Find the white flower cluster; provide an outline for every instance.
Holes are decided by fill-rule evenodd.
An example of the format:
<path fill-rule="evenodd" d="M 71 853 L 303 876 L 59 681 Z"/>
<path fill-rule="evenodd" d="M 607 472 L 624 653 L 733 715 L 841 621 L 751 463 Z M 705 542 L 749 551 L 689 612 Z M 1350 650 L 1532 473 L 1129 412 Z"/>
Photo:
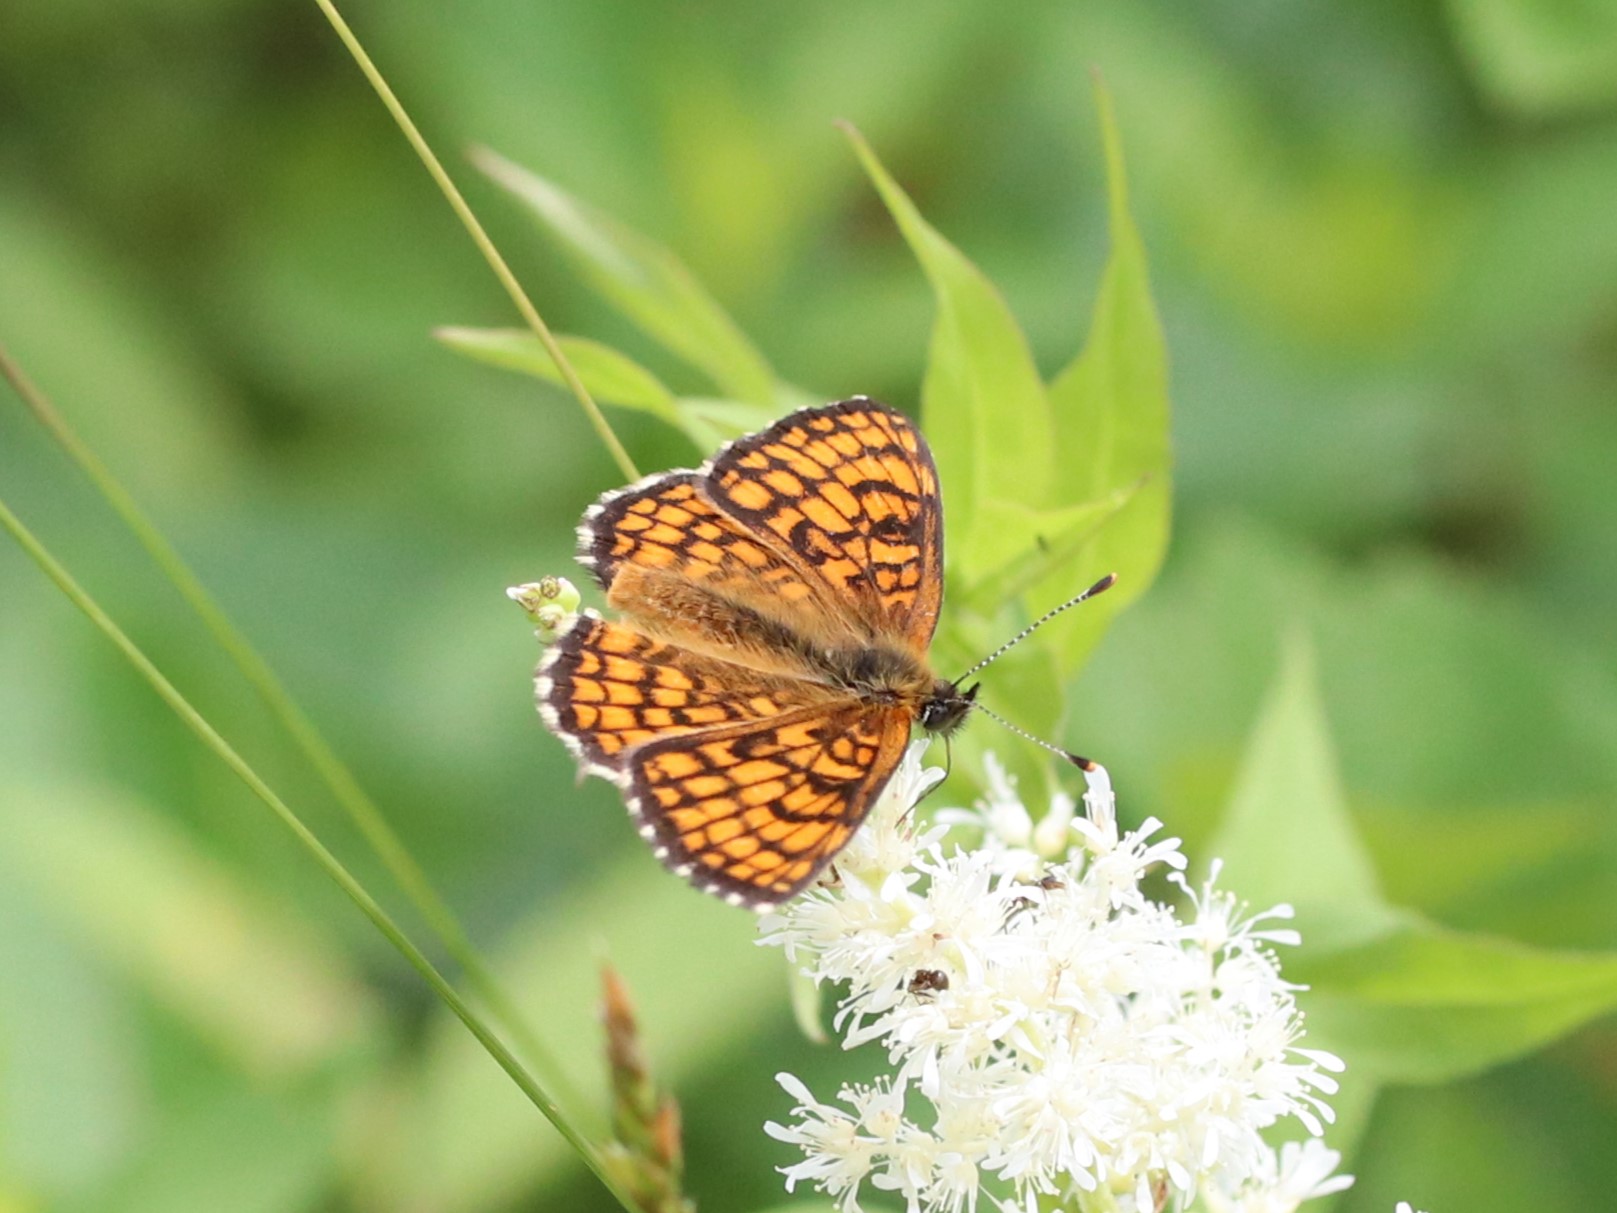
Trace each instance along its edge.
<path fill-rule="evenodd" d="M 909 809 L 942 774 L 922 767 L 918 742 L 856 838 L 836 860 L 836 877 L 763 919 L 761 943 L 778 945 L 818 983 L 847 983 L 835 1020 L 846 1047 L 879 1040 L 893 1070 L 870 1086 L 844 1086 L 834 1103 L 821 1102 L 791 1074 L 778 1079 L 796 1102 L 792 1124 L 767 1124 L 769 1135 L 801 1148 L 804 1160 L 783 1169 L 788 1187 L 809 1182 L 855 1213 L 863 1185 L 901 1195 L 911 1213 L 975 1211 L 980 1203 L 1033 1213 L 1054 1198 L 1077 1210 L 1135 1213 L 1185 1209 L 1199 1199 L 1214 1213 L 1288 1213 L 1305 1199 L 1342 1189 L 1352 1178 L 1332 1175 L 1340 1158 L 1318 1140 L 1342 1063 L 1329 1053 L 1299 1048 L 1302 1021 L 1271 947 L 1298 941 L 1294 931 L 1271 925 L 1290 916 L 1289 906 L 1249 916 L 1210 880 L 1194 889 L 1180 875 L 1187 864 L 1176 839 L 1158 839 L 1159 821 L 1120 833 L 1108 778 L 1099 767 L 1090 774 L 1084 816 L 1063 796 L 1035 823 L 1003 772 L 991 766 L 990 796 L 975 812 L 940 812 L 938 824 L 921 830 Z M 1142 877 L 1162 868 L 1186 895 L 1185 917 L 1141 891 Z M 1276 1151 L 1259 1134 L 1286 1117 L 1300 1122 L 1313 1137 Z M 944 848 L 945 834 L 964 825 L 982 833 L 981 845 Z"/>

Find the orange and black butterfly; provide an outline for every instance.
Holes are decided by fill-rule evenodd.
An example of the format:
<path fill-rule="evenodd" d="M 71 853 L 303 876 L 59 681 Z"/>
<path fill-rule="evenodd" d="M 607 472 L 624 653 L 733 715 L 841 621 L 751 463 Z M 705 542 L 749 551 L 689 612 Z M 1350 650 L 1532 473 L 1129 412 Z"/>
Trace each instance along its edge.
<path fill-rule="evenodd" d="M 945 734 L 963 722 L 976 690 L 933 676 L 926 659 L 942 601 L 942 513 L 936 469 L 923 436 L 904 415 L 865 398 L 794 412 L 768 429 L 733 442 L 700 470 L 662 473 L 603 497 L 587 511 L 579 529 L 579 560 L 593 571 L 621 623 L 585 611 L 553 644 L 537 671 L 537 697 L 542 718 L 580 760 L 583 771 L 615 781 L 659 858 L 700 888 L 757 909 L 780 903 L 810 884 L 858 828 L 899 763 L 914 727 Z"/>

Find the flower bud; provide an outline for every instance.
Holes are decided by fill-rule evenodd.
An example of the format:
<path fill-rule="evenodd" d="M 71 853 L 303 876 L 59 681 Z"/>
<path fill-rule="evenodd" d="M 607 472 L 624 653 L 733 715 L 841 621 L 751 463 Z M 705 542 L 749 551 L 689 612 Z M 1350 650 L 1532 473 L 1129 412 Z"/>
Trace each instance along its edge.
<path fill-rule="evenodd" d="M 537 635 L 545 643 L 549 643 L 569 627 L 576 616 L 582 599 L 575 586 L 565 578 L 547 575 L 537 582 L 524 584 L 506 589 L 507 596 L 521 606 L 535 626 Z"/>

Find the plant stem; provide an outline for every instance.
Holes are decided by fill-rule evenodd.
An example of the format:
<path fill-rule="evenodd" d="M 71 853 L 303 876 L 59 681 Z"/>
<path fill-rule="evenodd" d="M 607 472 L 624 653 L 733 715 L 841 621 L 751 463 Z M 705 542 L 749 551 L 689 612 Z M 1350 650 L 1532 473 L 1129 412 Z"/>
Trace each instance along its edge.
<path fill-rule="evenodd" d="M 525 1061 L 542 1075 L 549 1088 L 576 1110 L 590 1106 L 570 1085 L 556 1062 L 480 956 L 459 921 L 382 813 L 274 672 L 132 496 L 0 344 L 0 377 L 5 377 L 37 421 L 80 468 L 171 582 L 293 739 L 409 899 L 516 1044 Z"/>
<path fill-rule="evenodd" d="M 457 187 L 347 23 L 330 0 L 315 0 L 338 36 L 433 179 L 529 328 L 535 333 L 627 481 L 639 480 L 640 473 L 546 324 Z"/>
<path fill-rule="evenodd" d="M 594 1145 L 575 1128 L 552 1098 L 352 874 L 172 684 L 0 499 L 0 522 L 35 563 L 114 645 L 199 739 L 216 754 L 277 817 L 340 888 L 415 969 L 529 1099 L 573 1147 L 626 1211 L 635 1213 L 635 1206 L 607 1169 Z"/>

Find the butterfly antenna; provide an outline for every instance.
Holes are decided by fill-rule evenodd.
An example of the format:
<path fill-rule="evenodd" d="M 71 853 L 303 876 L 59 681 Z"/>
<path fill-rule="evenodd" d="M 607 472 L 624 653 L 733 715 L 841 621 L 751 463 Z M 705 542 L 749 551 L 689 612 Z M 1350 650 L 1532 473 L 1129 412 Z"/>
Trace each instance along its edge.
<path fill-rule="evenodd" d="M 957 685 L 976 674 L 1055 617 L 1110 588 L 1117 579 L 1116 573 L 1110 573 L 1079 594 L 1062 604 L 1048 611 L 984 658 L 954 681 Z"/>
<path fill-rule="evenodd" d="M 1093 761 L 1066 750 L 1038 737 L 994 712 L 979 702 L 973 701 L 972 708 L 994 720 L 1011 732 L 1087 772 L 1095 769 L 1096 765 Z"/>

